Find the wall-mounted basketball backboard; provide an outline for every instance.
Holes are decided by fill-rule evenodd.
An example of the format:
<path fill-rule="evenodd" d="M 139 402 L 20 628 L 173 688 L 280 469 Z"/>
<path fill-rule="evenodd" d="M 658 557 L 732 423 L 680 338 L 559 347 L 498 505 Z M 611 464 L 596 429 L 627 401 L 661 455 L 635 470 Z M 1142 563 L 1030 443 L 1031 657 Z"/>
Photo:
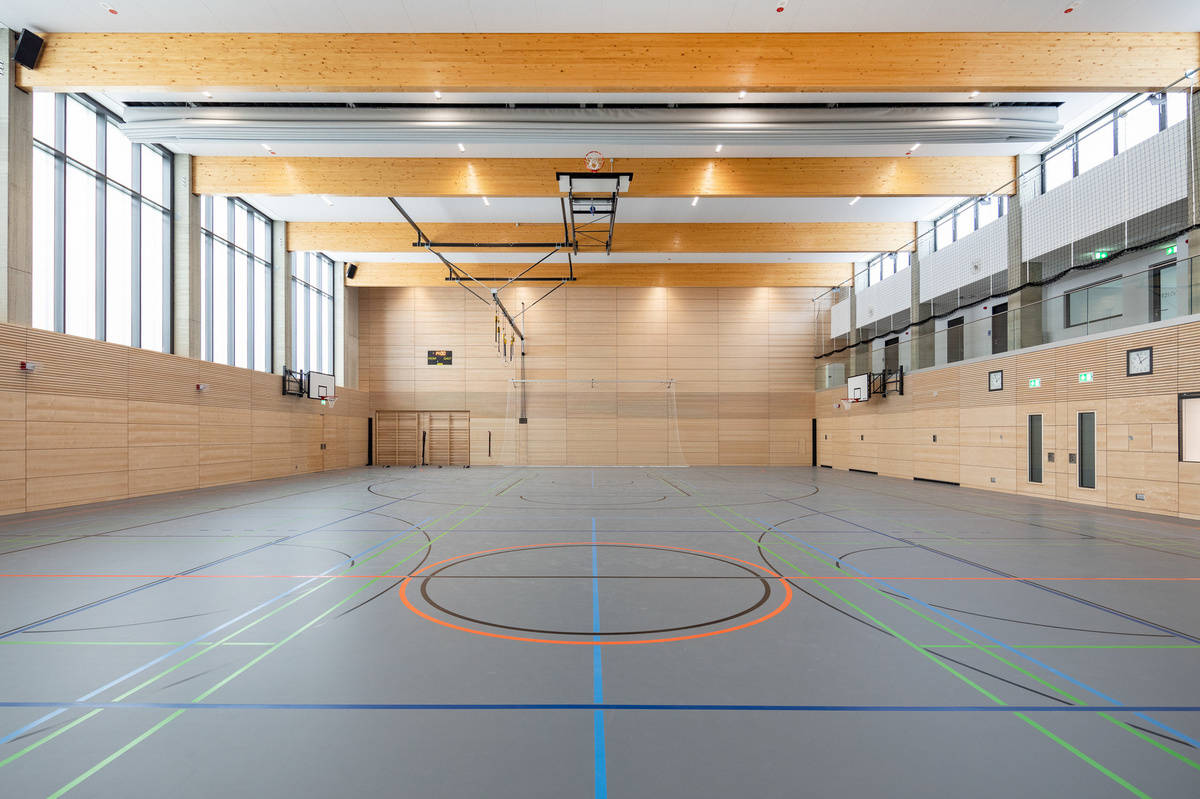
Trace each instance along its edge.
<path fill-rule="evenodd" d="M 308 381 L 308 398 L 319 399 L 336 396 L 335 378 L 334 375 L 311 371 L 307 373 Z"/>
<path fill-rule="evenodd" d="M 847 397 L 852 400 L 859 401 L 867 401 L 870 397 L 870 373 L 850 377 L 847 381 Z"/>

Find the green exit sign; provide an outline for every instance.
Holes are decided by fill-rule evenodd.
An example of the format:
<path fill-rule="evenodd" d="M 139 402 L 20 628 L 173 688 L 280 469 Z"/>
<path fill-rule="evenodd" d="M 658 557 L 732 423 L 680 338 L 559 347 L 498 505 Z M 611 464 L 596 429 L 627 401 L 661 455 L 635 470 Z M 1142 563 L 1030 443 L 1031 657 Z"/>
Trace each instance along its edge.
<path fill-rule="evenodd" d="M 1041 382 L 1040 378 L 1030 378 L 1029 381 L 1029 388 L 1038 388 L 1041 386 Z"/>
<path fill-rule="evenodd" d="M 1083 372 L 1079 374 L 1079 383 L 1090 383 L 1094 381 L 1094 372 Z"/>
<path fill-rule="evenodd" d="M 1177 252 L 1177 244 L 1173 244 L 1165 248 L 1165 254 L 1170 255 L 1175 255 Z"/>

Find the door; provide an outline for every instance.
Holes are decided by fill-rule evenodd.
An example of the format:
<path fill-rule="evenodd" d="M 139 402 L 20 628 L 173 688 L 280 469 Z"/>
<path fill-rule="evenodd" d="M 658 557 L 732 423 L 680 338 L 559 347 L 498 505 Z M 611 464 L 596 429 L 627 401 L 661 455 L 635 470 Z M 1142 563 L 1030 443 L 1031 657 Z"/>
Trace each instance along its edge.
<path fill-rule="evenodd" d="M 1001 303 L 993 306 L 992 311 L 992 325 L 991 329 L 992 349 L 992 354 L 1004 353 L 1008 350 L 1007 303 Z"/>
<path fill-rule="evenodd" d="M 964 316 L 947 321 L 946 338 L 947 362 L 951 363 L 963 360 L 964 356 Z"/>
<path fill-rule="evenodd" d="M 1078 475 L 1078 483 L 1079 487 L 1092 489 L 1096 488 L 1096 465 L 1095 412 L 1080 412 L 1077 417 Z"/>
<path fill-rule="evenodd" d="M 885 340 L 884 357 L 884 365 L 885 371 L 889 374 L 897 374 L 899 370 L 899 337 L 896 337 Z"/>
<path fill-rule="evenodd" d="M 1028 461 L 1027 480 L 1031 483 L 1043 483 L 1043 476 L 1042 455 L 1043 451 L 1042 436 L 1042 426 L 1043 418 L 1041 414 L 1030 414 L 1028 418 L 1028 433 L 1027 437 L 1028 453 Z"/>

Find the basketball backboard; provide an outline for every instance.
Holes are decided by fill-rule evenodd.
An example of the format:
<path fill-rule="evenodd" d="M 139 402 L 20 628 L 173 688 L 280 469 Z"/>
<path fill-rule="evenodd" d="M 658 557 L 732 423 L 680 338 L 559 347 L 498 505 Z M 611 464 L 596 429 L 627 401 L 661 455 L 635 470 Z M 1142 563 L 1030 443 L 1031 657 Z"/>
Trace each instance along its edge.
<path fill-rule="evenodd" d="M 335 379 L 334 375 L 310 371 L 308 374 L 308 398 L 319 399 L 336 395 Z"/>
<path fill-rule="evenodd" d="M 847 398 L 857 401 L 865 401 L 869 399 L 870 395 L 870 374 L 863 374 L 850 377 L 847 381 Z"/>

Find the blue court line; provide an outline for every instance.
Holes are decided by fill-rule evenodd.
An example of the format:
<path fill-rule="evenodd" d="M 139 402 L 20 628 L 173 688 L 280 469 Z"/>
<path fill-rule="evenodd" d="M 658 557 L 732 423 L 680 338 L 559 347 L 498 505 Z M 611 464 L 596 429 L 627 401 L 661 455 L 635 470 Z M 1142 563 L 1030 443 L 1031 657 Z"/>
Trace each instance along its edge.
<path fill-rule="evenodd" d="M 176 647 L 82 696 L 79 701 L 87 701 L 104 691 L 156 665 L 195 644 L 207 640 L 214 634 L 293 593 L 336 570 L 365 556 L 375 550 L 410 533 L 434 517 L 429 517 L 355 555 L 341 561 L 320 574 L 306 580 L 247 611 Z M 64 712 L 67 708 L 63 707 L 25 725 L 0 738 L 0 745 L 5 744 Z M 314 532 L 346 520 L 372 512 L 401 500 L 392 500 L 380 505 L 325 524 L 306 532 Z"/>
<path fill-rule="evenodd" d="M 607 795 L 607 778 L 604 715 L 602 709 L 594 709 L 593 714 L 594 770 L 594 796 L 598 799 L 605 799 Z M 592 545 L 591 549 L 592 565 L 592 624 L 594 633 L 598 633 L 600 624 L 599 605 L 599 590 L 596 521 L 594 516 L 591 520 Z M 593 645 L 593 705 L 603 705 L 603 687 L 602 646 Z M 599 636 L 595 636 L 593 640 L 599 640 Z"/>
<path fill-rule="evenodd" d="M 795 705 L 606 703 L 203 703 L 181 702 L 96 702 L 0 701 L 0 708 L 35 708 L 52 707 L 65 709 L 234 710 L 453 710 L 476 711 L 499 710 L 534 711 L 575 710 L 595 712 L 625 710 L 666 711 L 877 712 L 939 712 L 1040 713 L 1173 712 L 1200 713 L 1200 706 L 1165 706 L 1137 705 L 1117 707 L 1109 706 L 1048 705 L 831 705 L 799 704 Z"/>
<path fill-rule="evenodd" d="M 1018 649 L 923 601 L 883 579 L 877 578 L 865 571 L 828 553 L 798 537 L 777 529 L 758 520 L 754 521 L 779 535 L 785 536 L 805 547 L 819 553 L 834 563 L 840 562 L 844 566 L 928 610 L 974 633 L 996 645 L 1034 664 L 1113 705 L 1109 710 L 1123 710 L 1127 707 L 1118 700 L 1023 651 Z M 1139 711 L 1133 714 L 1194 746 L 1200 747 L 1200 742 L 1184 733 Z"/>

